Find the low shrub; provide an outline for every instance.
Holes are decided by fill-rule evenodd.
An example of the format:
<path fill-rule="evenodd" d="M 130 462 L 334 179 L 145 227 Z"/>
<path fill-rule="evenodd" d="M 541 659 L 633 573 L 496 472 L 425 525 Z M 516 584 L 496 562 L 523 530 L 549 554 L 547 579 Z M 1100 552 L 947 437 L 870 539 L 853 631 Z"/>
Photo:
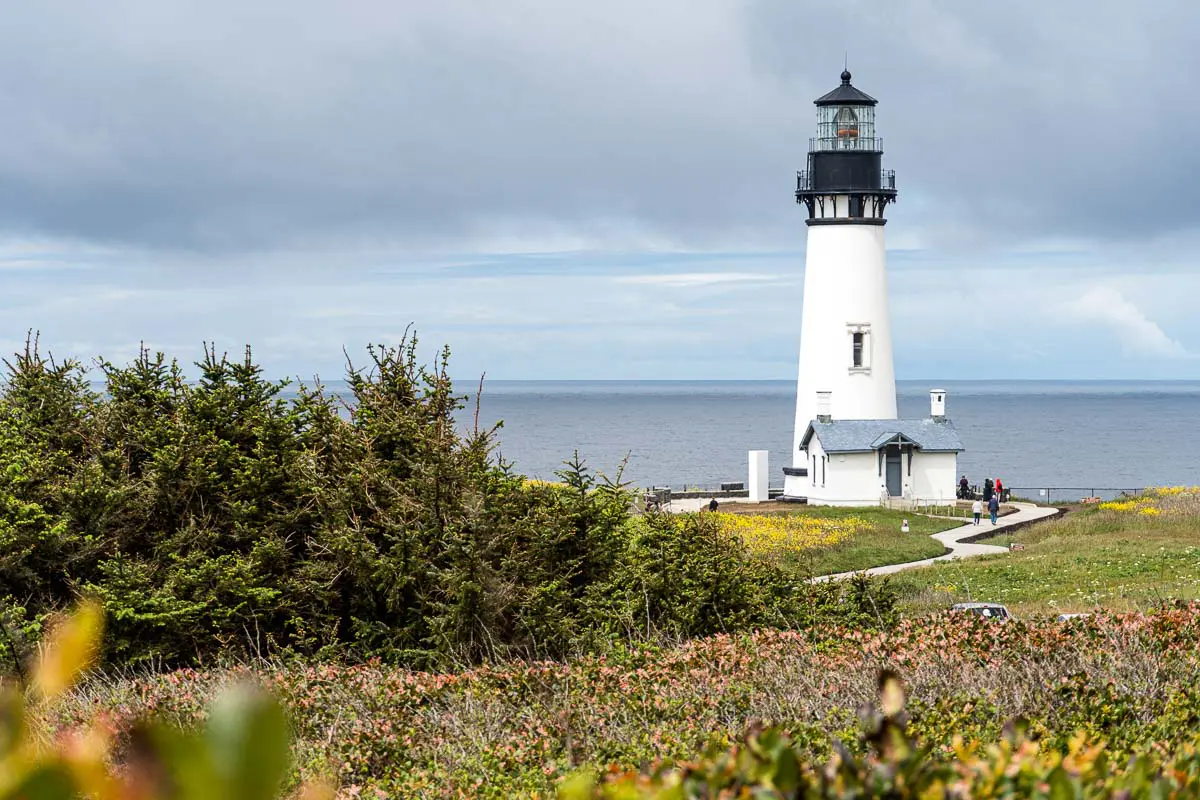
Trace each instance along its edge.
<path fill-rule="evenodd" d="M 72 800 L 84 796 L 105 800 L 270 800 L 282 796 L 290 764 L 288 723 L 279 704 L 268 695 L 247 685 L 228 690 L 207 709 L 205 724 L 189 732 L 146 717 L 121 732 L 126 747 L 117 759 L 110 722 L 103 714 L 94 714 L 86 723 L 49 729 L 45 724 L 85 668 L 93 661 L 100 647 L 103 612 L 95 603 L 86 605 L 55 627 L 31 676 L 27 693 L 11 681 L 0 690 L 0 800 Z M 314 782 L 299 788 L 295 793 L 299 800 L 329 800 L 334 794 L 328 783 Z"/>
<path fill-rule="evenodd" d="M 630 652 L 620 663 L 597 657 L 573 665 L 528 664 L 449 675 L 414 675 L 371 665 L 342 671 L 332 665 L 259 673 L 283 700 L 283 709 L 261 691 L 245 689 L 256 670 L 242 668 L 219 675 L 185 672 L 126 682 L 126 696 L 139 705 L 124 723 L 92 684 L 70 685 L 98 649 L 100 609 L 91 605 L 55 629 L 23 696 L 10 685 L 0 706 L 0 800 L 56 800 L 85 796 L 109 800 L 267 800 L 285 795 L 310 800 L 334 797 L 332 783 L 287 777 L 289 760 L 304 774 L 324 777 L 334 765 L 341 797 L 382 796 L 560 797 L 564 800 L 683 800 L 721 797 L 820 798 L 1186 798 L 1200 793 L 1195 670 L 1198 608 L 1108 619 L 1091 626 L 997 626 L 973 618 L 941 619 L 931 640 L 910 629 L 897 636 L 838 634 L 831 639 L 781 633 L 692 643 L 676 649 Z M 1060 676 L 1029 698 L 1033 717 L 1010 719 L 997 733 L 975 735 L 1012 702 L 976 684 L 956 698 L 944 691 L 934 714 L 928 702 L 931 664 L 947 661 L 943 682 L 979 663 L 1001 671 L 1022 657 L 1035 668 L 1067 670 L 1107 653 L 1116 681 L 1091 668 Z M 817 696 L 810 709 L 855 701 L 854 682 L 875 699 L 856 708 L 831 739 L 816 724 L 764 716 L 764 668 L 783 669 L 800 661 L 801 670 L 774 676 L 775 702 L 788 687 L 794 699 Z M 1143 672 L 1137 655 L 1152 647 L 1162 669 L 1157 675 Z M 892 667 L 878 668 L 880 646 L 906 668 L 907 686 Z M 336 764 L 313 756 L 318 741 L 341 754 Z M 1165 705 L 1148 691 L 1144 706 L 1130 696 L 1155 687 L 1168 690 Z M 1165 739 L 1118 738 L 1140 726 Z M 861 665 L 849 683 L 835 667 L 850 663 Z M 607 735 L 602 742 L 586 741 L 599 721 Z M 289 726 L 298 740 L 288 753 Z M 813 719 L 827 725 L 836 714 Z M 925 703 L 906 697 L 924 692 Z M 569 700 L 554 708 L 555 695 Z"/>
<path fill-rule="evenodd" d="M 1049 620 L 1000 625 L 966 614 L 900 622 L 892 630 L 870 631 L 849 627 L 718 635 L 669 646 L 633 646 L 564 661 L 498 663 L 452 672 L 415 672 L 378 662 L 352 666 L 296 662 L 94 679 L 66 695 L 55 708 L 38 711 L 45 729 L 74 729 L 102 713 L 120 745 L 126 732 L 149 713 L 188 729 L 202 725 L 208 708 L 227 686 L 251 682 L 267 686 L 283 705 L 295 733 L 293 781 L 333 775 L 345 791 L 394 796 L 550 797 L 561 780 L 582 768 L 625 771 L 696 761 L 706 752 L 727 750 L 753 725 L 776 727 L 808 762 L 824 761 L 841 751 L 862 758 L 860 711 L 874 699 L 878 671 L 889 668 L 906 676 L 908 731 L 939 759 L 953 759 L 959 740 L 976 743 L 980 752 L 1002 740 L 1005 724 L 1017 716 L 1028 720 L 1027 735 L 1043 752 L 1066 753 L 1081 730 L 1090 740 L 1103 740 L 1114 763 L 1150 751 L 1169 751 L 1200 733 L 1200 606 L 1180 606 L 1145 614 L 1105 615 L 1064 624 Z"/>
<path fill-rule="evenodd" d="M 696 762 L 662 766 L 645 774 L 610 774 L 599 780 L 586 772 L 568 779 L 559 791 L 561 800 L 683 800 L 720 797 L 801 798 L 808 800 L 878 797 L 899 800 L 934 798 L 984 800 L 991 798 L 1042 798 L 1052 800 L 1192 798 L 1200 794 L 1200 753 L 1194 740 L 1167 751 L 1140 753 L 1126 761 L 1109 757 L 1102 742 L 1089 738 L 1083 731 L 1072 738 L 1064 752 L 1044 748 L 1028 735 L 1028 726 L 1019 719 L 1008 725 L 1000 741 L 987 746 L 957 738 L 952 753 L 941 755 L 908 734 L 902 683 L 898 675 L 886 671 L 880 674 L 878 703 L 866 713 L 859 755 L 841 747 L 826 763 L 810 760 L 792 746 L 788 736 L 776 728 L 752 729 L 736 744 L 723 752 L 713 752 Z"/>

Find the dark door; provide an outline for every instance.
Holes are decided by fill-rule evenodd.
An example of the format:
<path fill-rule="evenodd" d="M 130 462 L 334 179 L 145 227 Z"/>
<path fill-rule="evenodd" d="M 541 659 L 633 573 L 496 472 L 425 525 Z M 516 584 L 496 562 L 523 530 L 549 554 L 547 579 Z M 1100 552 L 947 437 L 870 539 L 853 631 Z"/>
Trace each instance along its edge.
<path fill-rule="evenodd" d="M 898 446 L 888 446 L 886 454 L 886 485 L 889 496 L 898 497 L 902 495 L 902 481 L 901 452 Z"/>

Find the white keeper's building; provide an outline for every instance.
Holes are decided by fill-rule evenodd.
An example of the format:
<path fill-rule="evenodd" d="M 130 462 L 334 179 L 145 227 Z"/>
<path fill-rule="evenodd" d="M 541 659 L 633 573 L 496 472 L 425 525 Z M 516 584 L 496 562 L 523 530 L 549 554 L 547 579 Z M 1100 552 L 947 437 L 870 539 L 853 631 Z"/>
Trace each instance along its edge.
<path fill-rule="evenodd" d="M 841 85 L 817 100 L 817 136 L 810 140 L 807 169 L 798 173 L 796 201 L 806 207 L 808 228 L 792 467 L 785 467 L 784 499 L 835 505 L 876 505 L 882 502 L 954 503 L 957 479 L 957 454 L 964 449 L 952 422 L 945 416 L 945 391 L 930 390 L 930 417 L 898 420 L 884 241 L 885 208 L 896 199 L 895 171 L 882 169 L 882 139 L 875 135 L 875 99 L 853 86 L 849 71 L 842 72 Z"/>

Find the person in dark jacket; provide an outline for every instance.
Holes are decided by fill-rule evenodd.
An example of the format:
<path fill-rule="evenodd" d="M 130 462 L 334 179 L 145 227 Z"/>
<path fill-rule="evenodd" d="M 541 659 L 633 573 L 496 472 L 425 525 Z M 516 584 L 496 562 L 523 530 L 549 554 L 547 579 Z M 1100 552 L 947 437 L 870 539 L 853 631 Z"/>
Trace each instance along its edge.
<path fill-rule="evenodd" d="M 986 504 L 990 501 L 993 495 L 993 482 L 991 478 L 987 478 L 984 483 L 983 492 L 983 500 Z"/>
<path fill-rule="evenodd" d="M 997 525 L 997 517 L 1000 503 L 997 495 L 993 494 L 988 503 L 988 508 L 992 525 Z"/>
<path fill-rule="evenodd" d="M 719 504 L 716 498 L 712 498 L 708 505 L 708 509 L 710 512 L 714 512 L 718 510 Z"/>
<path fill-rule="evenodd" d="M 959 499 L 968 499 L 969 491 L 969 482 L 966 476 L 964 474 L 959 481 L 959 493 L 958 495 Z"/>

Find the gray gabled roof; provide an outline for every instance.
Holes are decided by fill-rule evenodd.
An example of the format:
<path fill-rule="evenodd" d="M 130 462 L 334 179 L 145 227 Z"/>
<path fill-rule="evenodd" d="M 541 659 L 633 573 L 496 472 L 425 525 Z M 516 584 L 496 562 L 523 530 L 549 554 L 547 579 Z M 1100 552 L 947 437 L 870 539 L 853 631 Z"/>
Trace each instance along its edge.
<path fill-rule="evenodd" d="M 875 451 L 892 442 L 910 442 L 923 452 L 960 452 L 965 449 L 952 422 L 947 419 L 936 421 L 931 418 L 884 420 L 834 420 L 830 422 L 811 421 L 801 441 L 801 448 L 807 448 L 809 442 L 814 436 L 820 441 L 822 449 L 828 453 L 865 452 Z"/>

